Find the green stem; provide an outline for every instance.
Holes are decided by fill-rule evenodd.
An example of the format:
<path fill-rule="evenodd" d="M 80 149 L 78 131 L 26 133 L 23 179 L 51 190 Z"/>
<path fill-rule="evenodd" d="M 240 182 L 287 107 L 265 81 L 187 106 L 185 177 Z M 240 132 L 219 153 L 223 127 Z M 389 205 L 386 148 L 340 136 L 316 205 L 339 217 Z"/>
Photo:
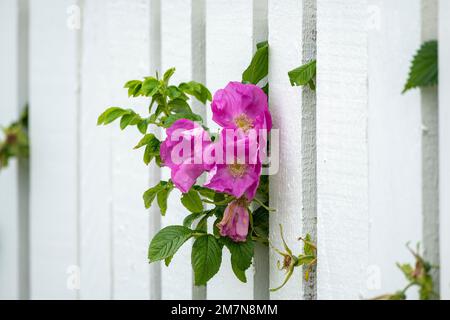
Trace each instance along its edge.
<path fill-rule="evenodd" d="M 272 212 L 276 211 L 276 210 L 267 206 L 261 201 L 255 197 L 255 198 L 252 200 L 256 202 L 261 206 L 267 210 L 267 211 Z"/>
<path fill-rule="evenodd" d="M 252 236 L 252 240 L 259 242 L 263 244 L 268 245 L 269 243 L 269 241 L 267 239 L 259 237 L 260 236 Z"/>
<path fill-rule="evenodd" d="M 195 232 L 197 233 L 192 233 L 193 238 L 194 237 L 198 237 L 203 236 L 207 233 L 205 232 Z"/>
<path fill-rule="evenodd" d="M 223 205 L 227 204 L 235 199 L 233 198 L 235 197 L 230 197 L 232 198 L 228 198 L 222 201 L 216 202 L 206 199 L 202 199 L 203 202 L 210 204 L 219 205 Z"/>
<path fill-rule="evenodd" d="M 408 284 L 401 292 L 405 295 L 406 295 L 406 291 L 411 287 L 415 285 L 417 285 L 417 284 L 416 282 L 412 282 Z"/>

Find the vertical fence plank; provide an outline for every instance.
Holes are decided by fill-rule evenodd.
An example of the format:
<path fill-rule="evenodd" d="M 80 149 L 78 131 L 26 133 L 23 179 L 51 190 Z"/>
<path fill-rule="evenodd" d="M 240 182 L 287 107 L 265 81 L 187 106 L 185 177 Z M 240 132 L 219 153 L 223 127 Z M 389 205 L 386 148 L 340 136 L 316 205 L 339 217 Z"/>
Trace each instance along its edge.
<path fill-rule="evenodd" d="M 439 100 L 439 149 L 440 157 L 439 161 L 440 169 L 439 183 L 440 187 L 440 263 L 440 274 L 441 278 L 440 285 L 442 299 L 450 299 L 450 200 L 450 107 L 450 92 L 448 89 L 450 86 L 450 32 L 450 2 L 445 0 L 440 0 L 439 4 Z"/>
<path fill-rule="evenodd" d="M 368 83 L 369 109 L 368 130 L 369 152 L 369 196 L 370 200 L 369 215 L 370 219 L 369 242 L 369 267 L 363 271 L 366 277 L 367 295 L 370 297 L 395 291 L 404 286 L 404 277 L 396 266 L 396 262 L 409 262 L 413 258 L 404 245 L 410 240 L 413 247 L 422 237 L 421 200 L 421 143 L 420 95 L 418 91 L 411 91 L 401 94 L 408 75 L 410 63 L 414 53 L 420 45 L 420 0 L 411 1 L 407 0 L 395 1 L 369 0 L 367 27 L 369 31 L 369 70 Z M 388 73 L 379 71 L 390 65 Z"/>
<path fill-rule="evenodd" d="M 258 300 L 267 300 L 270 296 L 269 289 L 270 283 L 269 276 L 270 272 L 269 263 L 269 246 L 255 242 L 253 265 L 253 299 Z M 268 0 L 258 0 L 253 3 L 253 37 L 254 52 L 256 43 L 267 40 L 268 38 Z"/>
<path fill-rule="evenodd" d="M 424 258 L 432 264 L 439 265 L 439 177 L 438 116 L 438 91 L 437 87 L 421 88 L 422 141 L 422 238 L 424 254 Z M 421 0 L 421 29 L 421 41 L 437 40 L 437 0 Z M 436 292 L 439 292 L 439 269 L 433 269 L 432 274 Z"/>
<path fill-rule="evenodd" d="M 316 146 L 316 93 L 309 88 L 305 86 L 302 93 L 302 138 L 301 142 L 302 154 L 302 213 L 302 236 L 309 234 L 313 242 L 316 242 L 317 236 L 317 178 L 316 165 L 317 161 Z M 302 52 L 302 62 L 306 63 L 316 58 L 316 43 L 317 25 L 316 21 L 317 7 L 317 0 L 305 0 L 303 3 Z M 315 266 L 309 273 L 309 277 L 308 281 L 303 281 L 304 300 L 313 300 L 317 298 L 316 273 Z M 305 266 L 302 271 L 307 271 L 309 267 Z"/>
<path fill-rule="evenodd" d="M 31 148 L 31 191 L 30 210 L 31 232 L 31 298 L 40 299 L 46 298 L 71 299 L 78 297 L 76 291 L 71 290 L 71 279 L 77 274 L 66 274 L 74 269 L 69 267 L 78 264 L 77 252 L 78 198 L 77 166 L 78 161 L 77 142 L 78 67 L 78 35 L 67 27 L 66 9 L 75 1 L 47 0 L 46 1 L 30 1 L 30 134 L 32 143 Z"/>
<path fill-rule="evenodd" d="M 193 80 L 204 82 L 204 31 L 203 0 L 177 0 L 173 1 L 162 1 L 161 6 L 161 68 L 162 72 L 173 66 L 177 69 L 171 81 L 176 83 Z M 199 298 L 198 294 L 193 294 L 193 280 L 190 254 L 192 242 L 190 241 L 177 252 L 168 268 L 162 265 L 162 299 L 184 299 Z M 180 202 L 181 193 L 176 189 L 170 195 L 168 212 L 162 219 L 162 227 L 169 225 L 181 225 L 188 212 Z M 206 115 L 205 106 L 194 103 L 194 111 L 201 115 Z M 163 169 L 163 179 L 167 180 L 171 177 L 169 170 Z M 184 29 L 180 33 L 180 27 Z"/>
<path fill-rule="evenodd" d="M 318 62 L 317 77 L 317 210 L 318 223 L 317 228 L 318 248 L 317 293 L 318 299 L 343 298 L 357 298 L 362 295 L 365 284 L 365 275 L 368 259 L 368 165 L 367 126 L 368 107 L 367 94 L 367 39 L 366 22 L 367 0 L 317 0 L 317 58 Z"/>
<path fill-rule="evenodd" d="M 81 84 L 80 151 L 81 167 L 80 198 L 80 252 L 81 284 L 80 299 L 110 299 L 112 295 L 112 245 L 111 241 L 112 233 L 111 228 L 112 224 L 111 213 L 112 197 L 111 182 L 111 132 L 118 128 L 102 127 L 97 127 L 96 122 L 99 115 L 112 103 L 109 90 L 120 90 L 121 87 L 115 88 L 108 87 L 110 71 L 110 64 L 106 12 L 107 0 L 99 0 L 95 1 L 85 1 L 83 11 L 83 23 L 81 27 L 82 37 Z"/>
<path fill-rule="evenodd" d="M 0 241 L 1 245 L 0 256 L 0 298 L 5 299 L 24 299 L 28 298 L 28 195 L 28 161 L 20 161 L 12 160 L 8 169 L 3 169 L 0 173 L 0 202 L 2 206 L 2 213 L 0 217 Z M 28 86 L 27 78 L 28 54 L 27 41 L 28 7 L 26 1 L 8 0 L 0 3 L 0 42 L 3 47 L 0 54 L 0 70 L 4 70 L 0 75 L 0 125 L 5 126 L 12 122 L 17 120 L 28 99 Z"/>
<path fill-rule="evenodd" d="M 134 128 L 121 132 L 117 123 L 112 132 L 112 188 L 113 264 L 113 298 L 118 299 L 148 299 L 150 295 L 150 283 L 159 279 L 150 279 L 150 269 L 147 258 L 147 250 L 149 242 L 149 211 L 144 208 L 142 197 L 143 192 L 149 187 L 149 176 L 148 169 L 142 161 L 142 151 L 132 151 L 133 146 L 141 139 L 142 135 Z M 150 64 L 150 37 L 151 21 L 150 2 L 146 0 L 117 0 L 108 2 L 104 9 L 107 13 L 107 32 L 111 70 L 107 88 L 112 105 L 126 106 L 135 108 L 137 106 L 140 113 L 145 114 L 148 105 L 146 100 L 129 101 L 126 90 L 121 89 L 126 81 L 133 79 L 140 79 L 149 74 Z"/>
<path fill-rule="evenodd" d="M 264 0 L 227 1 L 223 0 L 207 1 L 206 6 L 206 82 L 208 87 L 213 93 L 217 90 L 226 86 L 229 81 L 240 81 L 242 73 L 248 65 L 253 54 L 256 42 L 263 40 L 264 35 L 260 28 L 262 20 L 257 16 L 265 11 L 259 7 Z M 253 299 L 253 280 L 250 273 L 246 274 L 248 282 L 245 284 L 238 282 L 231 269 L 229 252 L 224 248 L 223 253 L 221 271 L 208 283 L 208 299 L 234 299 L 236 291 L 240 293 L 240 299 Z M 208 107 L 208 126 L 215 132 L 218 126 L 211 121 L 211 111 Z"/>
<path fill-rule="evenodd" d="M 161 0 L 150 0 L 150 53 L 149 59 L 150 63 L 149 74 L 160 71 L 161 63 Z M 162 293 L 161 267 L 163 263 L 154 263 L 150 265 L 150 276 L 152 280 L 150 284 L 150 298 L 158 300 L 161 299 Z M 161 218 L 159 210 L 160 209 L 155 206 L 149 209 L 150 219 L 150 227 L 149 238 L 152 239 L 155 234 L 160 230 L 161 224 Z M 156 164 L 152 162 L 149 167 L 150 171 L 149 184 L 153 187 L 161 178 L 161 170 Z M 159 128 L 150 128 L 150 131 L 158 137 L 160 137 L 160 132 Z"/>
<path fill-rule="evenodd" d="M 279 142 L 279 151 L 280 165 L 278 173 L 270 177 L 270 206 L 276 209 L 276 212 L 270 214 L 270 240 L 275 247 L 282 249 L 279 224 L 284 227 L 284 236 L 289 246 L 296 252 L 300 250 L 300 244 L 297 240 L 302 234 L 302 155 L 301 144 L 302 106 L 302 88 L 291 86 L 287 72 L 302 64 L 302 38 L 303 10 L 301 1 L 281 1 L 269 0 L 269 33 L 270 55 L 269 65 L 270 105 L 274 128 L 280 129 Z M 302 278 L 298 268 L 289 283 L 281 290 L 270 294 L 270 299 L 299 299 L 303 297 L 301 286 Z M 285 273 L 278 270 L 276 261 L 283 259 L 274 250 L 270 250 L 270 287 L 275 288 L 284 281 Z"/>

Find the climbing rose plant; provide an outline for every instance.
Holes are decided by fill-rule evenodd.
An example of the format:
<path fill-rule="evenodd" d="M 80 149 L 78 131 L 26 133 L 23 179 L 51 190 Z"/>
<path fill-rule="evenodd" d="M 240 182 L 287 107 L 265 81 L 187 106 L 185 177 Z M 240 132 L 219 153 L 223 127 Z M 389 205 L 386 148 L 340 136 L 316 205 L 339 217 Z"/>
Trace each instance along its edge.
<path fill-rule="evenodd" d="M 239 280 L 246 282 L 245 272 L 251 265 L 256 241 L 268 245 L 268 178 L 262 175 L 263 161 L 267 151 L 268 135 L 272 127 L 271 116 L 268 107 L 268 86 L 257 86 L 266 79 L 268 68 L 268 43 L 257 44 L 257 50 L 248 68 L 244 71 L 241 82 L 230 82 L 212 96 L 210 92 L 203 84 L 193 81 L 176 84 L 169 83 L 175 68 L 167 70 L 162 77 L 158 76 L 129 81 L 125 84 L 129 97 L 145 97 L 150 99 L 147 116 L 143 116 L 130 109 L 115 107 L 109 108 L 98 117 L 98 125 L 107 125 L 120 118 L 120 129 L 135 126 L 143 136 L 135 148 L 145 148 L 143 159 L 147 165 L 154 161 L 157 166 L 170 168 L 170 180 L 160 182 L 142 195 L 147 209 L 156 201 L 163 216 L 168 212 L 168 197 L 175 188 L 181 191 L 180 201 L 187 211 L 186 217 L 181 225 L 168 226 L 159 231 L 151 241 L 148 252 L 149 262 L 164 261 L 167 267 L 180 247 L 193 237 L 191 260 L 197 285 L 205 285 L 219 270 L 222 260 L 222 253 L 224 246 L 230 251 L 232 269 Z M 207 127 L 203 118 L 191 110 L 190 102 L 193 98 L 205 104 L 211 101 L 212 120 L 220 126 L 220 132 L 214 133 Z M 149 132 L 149 126 L 163 128 L 166 138 L 162 141 L 154 134 Z M 200 183 L 200 177 L 206 174 L 206 183 Z M 207 228 L 213 220 L 212 232 Z"/>
<path fill-rule="evenodd" d="M 23 159 L 27 159 L 29 156 L 29 148 L 28 125 L 28 107 L 25 107 L 19 119 L 8 126 L 3 128 L 2 129 L 4 135 L 4 139 L 0 141 L 0 170 L 6 168 L 12 158 Z"/>
<path fill-rule="evenodd" d="M 268 207 L 269 184 L 267 176 L 262 175 L 263 164 L 267 157 L 267 146 L 272 123 L 268 105 L 268 85 L 266 79 L 268 72 L 268 42 L 258 43 L 250 65 L 243 73 L 241 82 L 232 81 L 213 95 L 203 84 L 193 81 L 173 85 L 169 82 L 176 69 L 168 69 L 162 77 L 147 77 L 142 80 L 132 80 L 125 83 L 129 97 L 146 97 L 150 99 L 147 116 L 142 116 L 130 109 L 115 107 L 109 108 L 98 117 L 98 125 L 107 125 L 120 118 L 121 130 L 134 125 L 143 136 L 134 149 L 145 148 L 143 159 L 147 165 L 154 161 L 157 166 L 170 168 L 170 180 L 160 182 L 145 192 L 143 196 L 145 207 L 149 208 L 156 201 L 163 216 L 168 212 L 168 197 L 175 188 L 181 191 L 181 203 L 188 211 L 182 225 L 171 225 L 160 230 L 151 241 L 148 252 L 148 258 L 151 263 L 164 260 L 167 267 L 180 247 L 193 237 L 191 261 L 195 277 L 195 285 L 204 285 L 219 271 L 222 261 L 222 253 L 224 246 L 230 251 L 232 271 L 240 281 L 246 282 L 246 270 L 251 266 L 256 241 L 268 246 L 269 211 L 274 211 Z M 305 265 L 305 280 L 316 261 L 316 248 L 306 236 L 303 255 L 294 256 L 282 239 L 289 256 L 277 250 L 284 258 L 284 267 L 279 269 L 286 269 L 286 280 L 276 291 L 288 281 L 295 267 Z M 211 102 L 212 120 L 221 127 L 215 134 L 206 126 L 203 118 L 192 111 L 189 101 L 192 97 L 204 104 Z M 148 131 L 149 126 L 162 127 L 167 137 L 162 141 Z M 199 183 L 200 177 L 206 174 L 206 183 Z M 210 220 L 214 221 L 211 233 L 208 228 Z M 292 263 L 287 265 L 288 258 Z"/>
<path fill-rule="evenodd" d="M 438 84 L 438 44 L 437 40 L 431 40 L 423 43 L 414 56 L 411 62 L 408 78 L 406 82 L 402 94 L 412 89 L 428 87 L 435 86 Z"/>
<path fill-rule="evenodd" d="M 386 294 L 372 298 L 372 300 L 407 300 L 407 293 L 411 288 L 416 287 L 418 290 L 420 300 L 430 300 L 439 299 L 439 295 L 435 290 L 435 286 L 433 282 L 432 274 L 433 270 L 437 269 L 438 267 L 425 260 L 420 253 L 420 247 L 418 243 L 415 252 L 407 245 L 408 249 L 415 259 L 414 265 L 407 263 L 402 263 L 404 264 L 397 263 L 397 267 L 401 270 L 407 282 L 404 288 L 395 292 L 395 293 Z"/>

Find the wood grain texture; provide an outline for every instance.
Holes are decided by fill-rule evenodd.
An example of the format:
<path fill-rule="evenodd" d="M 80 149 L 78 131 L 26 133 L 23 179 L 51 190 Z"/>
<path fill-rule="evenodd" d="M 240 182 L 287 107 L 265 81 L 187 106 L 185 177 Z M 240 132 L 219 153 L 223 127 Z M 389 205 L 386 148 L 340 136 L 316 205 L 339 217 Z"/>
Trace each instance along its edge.
<path fill-rule="evenodd" d="M 368 298 L 397 290 L 405 284 L 404 277 L 396 266 L 396 262 L 410 262 L 413 258 L 404 245 L 410 240 L 413 247 L 422 238 L 421 195 L 421 131 L 420 96 L 417 90 L 410 91 L 405 94 L 401 94 L 408 75 L 411 60 L 414 53 L 420 45 L 420 0 L 411 1 L 407 0 L 393 1 L 371 0 L 369 4 L 368 26 L 369 30 L 369 74 L 368 78 L 369 114 L 368 124 L 369 158 L 369 216 L 370 222 L 369 237 L 369 267 L 365 272 Z M 389 73 L 379 72 L 389 64 Z"/>
<path fill-rule="evenodd" d="M 77 297 L 77 290 L 71 290 L 67 282 L 70 282 L 69 267 L 78 265 L 78 171 L 78 151 L 77 146 L 79 82 L 78 75 L 78 35 L 67 27 L 66 9 L 75 1 L 46 0 L 44 1 L 30 1 L 30 136 L 32 141 L 31 150 L 31 197 L 30 202 L 31 237 L 31 298 L 40 299 L 73 299 Z"/>
<path fill-rule="evenodd" d="M 366 23 L 367 1 L 361 0 L 317 0 L 317 58 L 319 62 L 317 72 L 317 212 L 318 223 L 317 230 L 318 257 L 317 280 L 317 299 L 354 299 L 364 294 L 365 286 L 365 274 L 368 262 L 369 241 L 368 236 L 368 156 L 367 133 L 368 102 L 367 95 L 367 28 Z"/>
<path fill-rule="evenodd" d="M 253 263 L 253 299 L 262 300 L 267 300 L 271 297 L 269 291 L 270 285 L 270 272 L 269 249 L 267 245 L 256 244 L 255 249 Z M 263 41 L 268 40 L 268 0 L 257 0 L 253 2 L 253 54 L 256 50 L 256 43 Z M 270 47 L 269 52 L 270 54 Z"/>
<path fill-rule="evenodd" d="M 302 35 L 303 21 L 303 7 L 300 1 L 271 1 L 269 3 L 269 39 L 270 49 L 269 72 L 270 94 L 269 99 L 274 128 L 279 129 L 279 158 L 280 164 L 278 173 L 270 177 L 270 206 L 277 210 L 270 214 L 270 240 L 275 247 L 282 249 L 279 224 L 284 227 L 284 236 L 288 244 L 295 252 L 299 252 L 301 247 L 298 237 L 302 235 L 302 149 L 301 145 L 302 133 L 302 92 L 301 88 L 291 86 L 287 72 L 301 65 L 303 54 L 303 39 Z M 270 294 L 270 299 L 301 299 L 303 296 L 301 271 L 298 267 L 292 278 L 284 288 Z M 277 269 L 277 261 L 283 259 L 274 250 L 270 250 L 270 288 L 276 288 L 284 281 L 285 273 Z"/>
<path fill-rule="evenodd" d="M 439 265 L 439 170 L 438 107 L 438 87 L 421 88 L 422 141 L 422 229 L 422 237 L 424 254 L 424 258 L 434 265 Z M 421 42 L 437 39 L 438 0 L 421 0 L 421 9 Z M 439 292 L 439 269 L 434 269 L 432 273 L 436 291 Z"/>
<path fill-rule="evenodd" d="M 450 1 L 440 0 L 439 3 L 439 88 L 439 153 L 439 163 L 440 167 L 439 174 L 440 200 L 440 271 L 441 275 L 440 284 L 441 299 L 450 299 L 450 200 L 450 163 L 450 143 L 449 139 L 450 135 L 450 93 L 448 89 L 450 85 L 450 32 Z"/>
<path fill-rule="evenodd" d="M 0 289 L 0 299 L 26 299 L 28 295 L 28 171 L 28 161 L 18 161 L 13 158 L 8 168 L 0 170 L 0 201 L 1 205 L 0 224 L 0 281 L 2 285 Z M 28 84 L 27 80 L 28 66 L 28 9 L 26 1 L 7 0 L 0 3 L 0 43 L 3 48 L 0 54 L 0 102 L 0 126 L 6 126 L 17 120 L 28 99 Z"/>
<path fill-rule="evenodd" d="M 316 165 L 317 161 L 316 146 L 316 93 L 307 86 L 302 87 L 302 138 L 301 142 L 302 154 L 302 206 L 303 210 L 302 215 L 302 237 L 309 233 L 314 244 L 317 239 L 317 176 Z M 316 58 L 316 39 L 317 35 L 316 24 L 317 0 L 306 0 L 303 2 L 302 41 L 302 63 L 307 63 Z M 317 298 L 316 279 L 316 269 L 314 268 L 309 274 L 309 281 L 303 281 L 303 295 L 305 300 L 314 300 Z M 303 267 L 305 271 L 309 267 Z"/>

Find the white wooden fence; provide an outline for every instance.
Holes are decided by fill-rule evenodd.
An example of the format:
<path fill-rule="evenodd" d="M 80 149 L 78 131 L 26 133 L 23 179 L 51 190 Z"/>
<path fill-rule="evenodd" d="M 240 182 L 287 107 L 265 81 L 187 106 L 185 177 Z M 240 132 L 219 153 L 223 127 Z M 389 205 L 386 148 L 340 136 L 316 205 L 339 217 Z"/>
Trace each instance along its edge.
<path fill-rule="evenodd" d="M 394 263 L 412 261 L 404 243 L 422 241 L 427 258 L 440 266 L 440 290 L 442 298 L 450 299 L 450 55 L 450 2 L 446 0 L 56 0 L 0 0 L 0 123 L 4 125 L 14 119 L 27 101 L 30 105 L 31 158 L 29 164 L 13 162 L 7 170 L 0 172 L 0 298 L 63 299 L 351 299 L 365 298 L 400 289 L 405 282 Z M 147 264 L 147 246 L 153 234 L 162 226 L 181 222 L 186 213 L 177 203 L 175 191 L 167 217 L 160 218 L 158 209 L 144 210 L 141 193 L 169 173 L 143 165 L 140 153 L 130 149 L 139 136 L 131 130 L 122 132 L 116 127 L 96 127 L 96 118 L 108 105 L 135 106 L 122 88 L 123 83 L 173 66 L 177 67 L 176 80 L 201 80 L 213 91 L 240 77 L 251 58 L 257 42 L 268 39 L 270 44 L 270 104 L 275 128 L 280 128 L 280 171 L 271 178 L 270 203 L 278 211 L 270 216 L 270 240 L 280 248 L 278 224 L 283 224 L 288 244 L 300 251 L 298 237 L 308 232 L 318 240 L 318 268 L 310 283 L 303 283 L 300 268 L 285 288 L 272 294 L 267 290 L 280 284 L 285 274 L 276 268 L 277 254 L 265 247 L 257 247 L 254 262 L 245 285 L 233 276 L 228 256 L 224 256 L 222 268 L 206 287 L 193 287 L 188 245 L 176 255 L 170 267 Z M 401 94 L 412 55 L 424 40 L 439 38 L 440 87 Z M 290 86 L 286 72 L 318 55 L 317 93 Z M 208 109 L 196 104 L 197 111 L 211 117 Z M 136 106 L 145 110 L 145 101 L 139 101 Z"/>

